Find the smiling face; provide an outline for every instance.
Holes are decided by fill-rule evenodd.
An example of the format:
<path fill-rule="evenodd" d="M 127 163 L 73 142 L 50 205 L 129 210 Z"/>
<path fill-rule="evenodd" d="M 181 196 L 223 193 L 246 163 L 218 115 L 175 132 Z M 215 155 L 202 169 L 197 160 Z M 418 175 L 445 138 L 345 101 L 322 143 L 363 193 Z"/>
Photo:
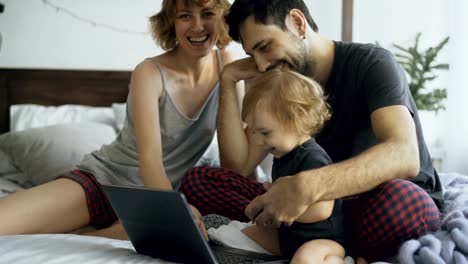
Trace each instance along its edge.
<path fill-rule="evenodd" d="M 268 109 L 264 104 L 264 102 L 259 102 L 254 111 L 246 116 L 245 121 L 252 131 L 253 131 L 255 143 L 264 146 L 264 148 L 276 158 L 280 158 L 291 151 L 311 137 L 307 135 L 302 135 L 293 130 L 282 125 Z"/>
<path fill-rule="evenodd" d="M 214 1 L 210 1 L 207 3 L 200 5 L 193 4 L 185 5 L 183 0 L 177 0 L 177 9 L 174 21 L 175 35 L 178 43 L 178 47 L 188 53 L 196 57 L 206 56 L 213 48 L 217 41 L 216 27 L 219 22 L 220 16 L 220 11 L 214 8 Z"/>
<path fill-rule="evenodd" d="M 283 31 L 278 25 L 267 25 L 255 22 L 254 16 L 249 16 L 242 24 L 240 28 L 240 36 L 245 52 L 254 58 L 259 71 L 264 72 L 277 66 L 281 66 L 305 75 L 310 75 L 314 72 L 315 64 L 313 60 L 308 59 L 307 49 L 302 38 L 288 29 Z M 290 28 L 291 26 L 286 25 Z"/>

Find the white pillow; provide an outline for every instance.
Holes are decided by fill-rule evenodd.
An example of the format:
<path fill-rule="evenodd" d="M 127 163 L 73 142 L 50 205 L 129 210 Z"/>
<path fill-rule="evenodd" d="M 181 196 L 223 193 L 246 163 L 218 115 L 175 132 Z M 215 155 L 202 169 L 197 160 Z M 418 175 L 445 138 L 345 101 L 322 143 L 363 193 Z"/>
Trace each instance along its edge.
<path fill-rule="evenodd" d="M 0 149 L 0 181 L 3 183 L 0 183 L 1 188 L 3 191 L 8 190 L 10 191 L 6 193 L 12 192 L 14 189 L 4 187 L 10 184 L 4 184 L 5 182 L 9 182 L 14 185 L 18 185 L 19 184 L 23 186 L 29 186 L 30 184 L 26 175 L 23 174 L 19 169 L 15 167 L 9 155 L 7 155 L 4 151 Z M 1 196 L 1 190 L 0 193 Z"/>
<path fill-rule="evenodd" d="M 126 116 L 126 103 L 113 103 L 112 105 L 112 109 L 114 114 L 115 124 L 115 126 L 118 130 L 119 131 L 123 128 Z"/>
<path fill-rule="evenodd" d="M 220 158 L 218 142 L 217 137 L 217 132 L 215 132 L 214 136 L 210 144 L 202 156 L 199 160 L 195 165 L 196 166 L 207 166 L 219 168 L 220 166 Z"/>
<path fill-rule="evenodd" d="M 50 125 L 83 122 L 92 122 L 106 124 L 113 126 L 115 122 L 114 115 L 111 107 L 95 107 L 80 105 L 45 106 L 30 104 L 23 104 L 21 105 L 12 105 L 10 108 L 10 131 L 21 131 L 30 128 L 42 127 Z"/>
<path fill-rule="evenodd" d="M 11 162 L 11 165 L 4 165 L 5 168 L 9 168 L 14 167 L 27 176 L 29 181 L 35 185 L 41 184 L 52 180 L 61 174 L 68 171 L 82 160 L 83 156 L 99 148 L 101 145 L 110 143 L 115 139 L 116 135 L 114 128 L 107 125 L 96 123 L 75 123 L 73 124 L 65 124 L 29 129 L 23 131 L 11 132 L 0 135 L 0 151 L 4 153 Z"/>
<path fill-rule="evenodd" d="M 16 183 L 7 179 L 5 179 L 2 177 L 0 177 L 0 198 L 19 190 L 23 189 L 23 186 Z"/>

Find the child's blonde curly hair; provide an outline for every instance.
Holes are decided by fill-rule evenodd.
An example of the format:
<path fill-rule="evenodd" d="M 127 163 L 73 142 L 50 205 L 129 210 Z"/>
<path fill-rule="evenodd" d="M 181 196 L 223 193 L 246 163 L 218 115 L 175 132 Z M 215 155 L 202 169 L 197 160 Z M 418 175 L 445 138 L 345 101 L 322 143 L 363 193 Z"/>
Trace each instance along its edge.
<path fill-rule="evenodd" d="M 275 69 L 267 72 L 255 80 L 255 83 L 245 95 L 242 105 L 242 117 L 244 121 L 248 114 L 253 112 L 259 107 L 269 112 L 282 124 L 283 128 L 298 132 L 300 134 L 314 136 L 321 130 L 325 122 L 331 118 L 331 112 L 329 106 L 326 101 L 321 85 L 315 81 L 298 73 L 288 70 Z"/>

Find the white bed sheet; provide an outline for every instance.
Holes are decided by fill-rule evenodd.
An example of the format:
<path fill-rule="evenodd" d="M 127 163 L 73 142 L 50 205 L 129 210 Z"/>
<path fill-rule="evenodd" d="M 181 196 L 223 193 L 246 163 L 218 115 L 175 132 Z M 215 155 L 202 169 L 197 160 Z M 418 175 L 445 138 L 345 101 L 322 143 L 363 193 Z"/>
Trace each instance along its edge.
<path fill-rule="evenodd" d="M 77 235 L 73 234 L 42 234 L 40 235 L 30 235 L 0 236 L 0 263 L 31 264 L 39 263 L 44 264 L 67 263 L 71 264 L 106 263 L 116 264 L 125 263 L 172 263 L 165 261 L 145 256 L 136 253 L 130 242 L 126 241 L 104 238 Z M 6 179 L 0 175 L 0 197 L 9 193 L 16 188 L 22 187 Z M 451 178 L 455 174 L 441 174 L 441 181 L 446 188 Z M 244 249 L 257 250 L 254 248 L 245 248 L 248 243 L 244 241 L 233 241 L 243 245 Z M 227 233 L 223 234 L 232 240 L 234 235 Z M 347 263 L 353 263 L 352 260 L 347 259 Z M 447 187 L 445 191 L 450 191 Z"/>
<path fill-rule="evenodd" d="M 138 254 L 134 251 L 133 247 L 129 241 L 111 239 L 70 234 L 43 234 L 39 235 L 32 235 L 0 236 L 0 263 L 30 264 L 41 263 L 47 264 L 61 263 L 78 264 L 90 263 L 88 264 L 98 263 L 117 264 L 124 263 L 128 264 L 165 263 L 171 263 L 165 261 Z"/>
<path fill-rule="evenodd" d="M 6 263 L 25 264 L 54 264 L 58 263 L 77 264 L 110 263 L 110 264 L 157 263 L 172 263 L 160 259 L 156 259 L 136 253 L 131 243 L 132 242 L 120 240 L 71 234 L 40 234 L 36 235 L 26 235 L 0 236 L 0 264 Z M 234 221 L 228 226 L 224 226 L 217 229 L 211 229 L 208 231 L 211 238 L 228 246 L 241 248 L 247 250 L 255 251 L 264 253 L 261 247 L 241 233 L 240 230 L 247 224 Z M 22 188 L 23 187 L 7 179 L 18 177 L 18 175 L 0 175 L 0 198 Z M 347 257 L 346 264 L 355 264 L 351 258 Z M 378 262 L 381 264 L 387 264 L 383 262 Z"/>

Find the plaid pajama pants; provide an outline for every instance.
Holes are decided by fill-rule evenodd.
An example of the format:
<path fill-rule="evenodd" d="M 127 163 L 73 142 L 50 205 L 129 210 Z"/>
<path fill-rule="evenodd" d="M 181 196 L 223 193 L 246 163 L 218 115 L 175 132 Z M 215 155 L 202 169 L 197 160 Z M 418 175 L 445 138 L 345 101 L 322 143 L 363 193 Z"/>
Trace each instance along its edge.
<path fill-rule="evenodd" d="M 345 228 L 347 233 L 348 243 L 347 252 L 354 257 L 362 256 L 369 261 L 383 260 L 396 254 L 401 243 L 409 239 L 417 238 L 431 231 L 438 229 L 440 225 L 440 212 L 432 199 L 422 188 L 407 180 L 396 179 L 385 183 L 370 191 L 361 195 L 356 199 L 343 201 L 343 209 L 345 213 Z M 190 203 L 199 209 L 202 215 L 211 214 L 220 214 L 233 220 L 250 221 L 243 212 L 253 198 L 264 193 L 263 185 L 224 169 L 205 167 L 196 167 L 188 171 L 182 182 L 180 189 Z"/>
<path fill-rule="evenodd" d="M 118 219 L 103 191 L 101 186 L 92 174 L 79 170 L 74 170 L 69 172 L 58 177 L 59 178 L 66 178 L 75 181 L 81 185 L 85 193 L 88 210 L 90 218 L 90 225 L 97 229 L 102 229 L 108 227 L 118 220 Z"/>

